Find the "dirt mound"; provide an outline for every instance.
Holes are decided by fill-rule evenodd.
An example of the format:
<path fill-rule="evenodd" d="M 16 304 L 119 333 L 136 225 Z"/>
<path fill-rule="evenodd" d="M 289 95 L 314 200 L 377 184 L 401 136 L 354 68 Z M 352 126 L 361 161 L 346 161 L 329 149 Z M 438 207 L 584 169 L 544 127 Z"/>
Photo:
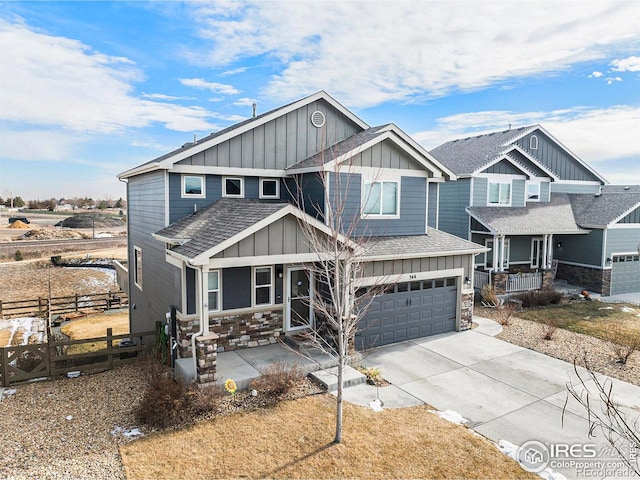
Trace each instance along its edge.
<path fill-rule="evenodd" d="M 17 220 L 13 222 L 6 228 L 13 229 L 27 229 L 31 228 L 26 224 L 20 220 Z"/>
<path fill-rule="evenodd" d="M 76 214 L 57 223 L 56 226 L 70 228 L 108 228 L 121 227 L 125 226 L 125 222 L 122 219 L 102 214 Z"/>
<path fill-rule="evenodd" d="M 31 240 L 40 240 L 63 239 L 87 239 L 91 236 L 80 232 L 75 232 L 67 230 L 47 229 L 36 229 L 27 231 L 20 239 Z"/>

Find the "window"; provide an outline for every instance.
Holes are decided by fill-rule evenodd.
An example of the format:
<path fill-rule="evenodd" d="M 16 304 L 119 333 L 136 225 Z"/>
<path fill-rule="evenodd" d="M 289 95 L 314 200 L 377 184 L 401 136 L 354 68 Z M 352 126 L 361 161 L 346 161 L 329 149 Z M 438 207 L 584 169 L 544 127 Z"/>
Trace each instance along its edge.
<path fill-rule="evenodd" d="M 279 179 L 260 178 L 260 198 L 269 199 L 280 199 L 279 188 Z"/>
<path fill-rule="evenodd" d="M 140 247 L 134 246 L 134 281 L 135 285 L 142 289 L 142 250 Z"/>
<path fill-rule="evenodd" d="M 527 182 L 526 187 L 526 202 L 540 202 L 540 191 L 541 187 L 539 182 Z"/>
<path fill-rule="evenodd" d="M 220 310 L 220 292 L 219 271 L 215 270 L 216 271 L 208 271 L 208 307 L 209 311 L 216 311 Z"/>
<path fill-rule="evenodd" d="M 377 182 L 369 183 L 365 182 L 363 192 L 364 196 L 362 201 L 363 207 L 362 215 L 369 216 L 397 216 L 399 210 L 398 205 L 399 185 L 397 181 L 385 181 L 383 182 Z"/>
<path fill-rule="evenodd" d="M 538 148 L 538 138 L 536 135 L 532 135 L 530 138 L 530 150 L 537 150 Z"/>
<path fill-rule="evenodd" d="M 204 176 L 182 175 L 182 198 L 188 197 L 205 198 L 204 180 Z"/>
<path fill-rule="evenodd" d="M 272 296 L 272 283 L 273 285 L 272 267 L 256 267 L 254 270 L 254 306 L 269 305 L 273 303 Z"/>
<path fill-rule="evenodd" d="M 242 177 L 223 177 L 223 197 L 238 197 L 240 198 L 244 197 L 244 182 Z"/>
<path fill-rule="evenodd" d="M 493 205 L 505 205 L 507 206 L 511 204 L 511 182 L 491 182 L 490 180 L 488 191 L 488 204 Z"/>

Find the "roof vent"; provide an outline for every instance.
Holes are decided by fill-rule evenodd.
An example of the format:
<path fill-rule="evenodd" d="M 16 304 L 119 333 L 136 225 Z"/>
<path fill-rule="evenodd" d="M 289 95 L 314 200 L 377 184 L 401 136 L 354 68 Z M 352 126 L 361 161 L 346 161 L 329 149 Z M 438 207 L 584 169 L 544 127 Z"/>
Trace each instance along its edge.
<path fill-rule="evenodd" d="M 311 123 L 317 128 L 324 126 L 325 122 L 325 116 L 322 112 L 317 110 L 318 111 L 314 111 L 311 115 Z"/>

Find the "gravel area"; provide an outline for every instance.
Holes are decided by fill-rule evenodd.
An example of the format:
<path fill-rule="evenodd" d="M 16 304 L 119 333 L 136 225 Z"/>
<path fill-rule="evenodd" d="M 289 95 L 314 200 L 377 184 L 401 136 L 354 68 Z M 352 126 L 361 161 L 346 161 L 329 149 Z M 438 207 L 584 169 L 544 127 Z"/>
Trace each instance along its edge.
<path fill-rule="evenodd" d="M 604 341 L 591 336 L 558 328 L 553 336 L 552 340 L 543 340 L 543 324 L 518 318 L 511 318 L 509 326 L 504 326 L 502 331 L 496 338 L 572 363 L 576 360 L 582 366 L 585 355 L 590 366 L 594 371 L 640 386 L 640 351 L 634 352 L 625 365 L 619 364 L 615 360 L 610 342 Z M 492 318 L 492 313 L 490 309 L 482 309 L 476 308 L 476 314 L 488 318 Z"/>
<path fill-rule="evenodd" d="M 125 479 L 118 447 L 120 443 L 129 441 L 123 433 L 135 427 L 133 409 L 142 396 L 145 384 L 145 373 L 148 367 L 143 363 L 124 365 L 113 370 L 75 378 L 31 383 L 11 386 L 16 392 L 10 395 L 5 394 L 0 404 L 0 427 L 2 434 L 0 445 L 0 478 L 25 479 Z"/>

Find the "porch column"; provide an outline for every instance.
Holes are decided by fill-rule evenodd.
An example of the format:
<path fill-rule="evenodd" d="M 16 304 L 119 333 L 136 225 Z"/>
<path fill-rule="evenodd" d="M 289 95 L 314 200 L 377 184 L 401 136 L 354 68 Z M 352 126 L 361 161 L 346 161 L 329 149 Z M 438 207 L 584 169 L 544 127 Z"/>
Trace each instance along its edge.
<path fill-rule="evenodd" d="M 548 234 L 548 239 L 547 260 L 546 259 L 547 264 L 546 268 L 549 269 L 551 268 L 553 257 L 553 234 Z"/>
<path fill-rule="evenodd" d="M 499 270 L 500 272 L 504 272 L 505 248 L 505 236 L 501 234 L 500 239 L 500 263 Z"/>
<path fill-rule="evenodd" d="M 493 240 L 493 248 L 491 254 L 492 252 L 493 260 L 493 271 L 498 273 L 499 269 L 498 257 L 499 241 L 499 237 L 494 235 Z"/>
<path fill-rule="evenodd" d="M 202 335 L 206 337 L 209 333 L 209 320 L 208 289 L 208 277 L 209 267 L 210 266 L 206 265 L 201 268 L 201 273 L 202 297 L 202 301 L 201 326 Z"/>
<path fill-rule="evenodd" d="M 545 234 L 544 236 L 543 234 L 543 244 L 542 259 L 543 263 L 542 268 L 547 270 L 548 266 L 548 260 L 547 256 L 548 252 L 548 239 L 549 235 Z"/>

